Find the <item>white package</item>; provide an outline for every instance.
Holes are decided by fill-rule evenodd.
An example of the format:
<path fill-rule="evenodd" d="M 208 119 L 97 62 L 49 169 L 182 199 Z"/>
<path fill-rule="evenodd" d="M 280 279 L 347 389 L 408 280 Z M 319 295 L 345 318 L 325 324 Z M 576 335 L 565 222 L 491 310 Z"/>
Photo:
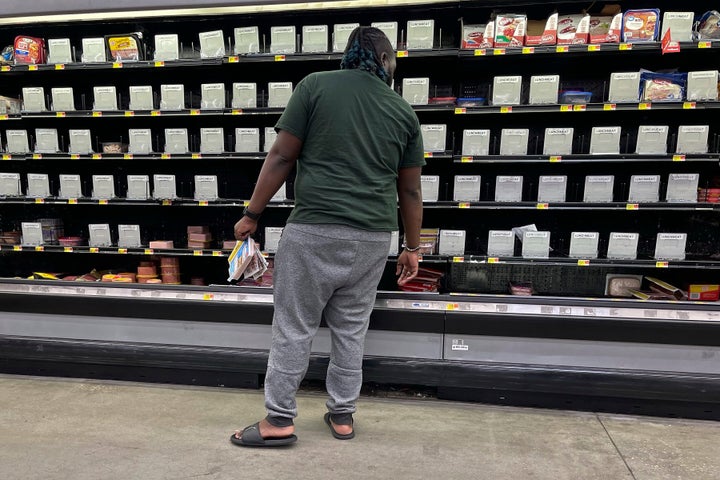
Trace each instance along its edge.
<path fill-rule="evenodd" d="M 568 155 L 572 154 L 572 150 L 574 130 L 573 128 L 547 128 L 545 131 L 543 151 L 543 155 L 548 155 L 552 156 L 557 155 Z"/>
<path fill-rule="evenodd" d="M 73 199 L 82 198 L 83 196 L 82 192 L 81 179 L 80 175 L 74 174 L 60 174 L 59 177 L 60 183 L 59 198 L 64 199 Z"/>
<path fill-rule="evenodd" d="M 89 236 L 89 247 L 112 247 L 112 242 L 109 224 L 88 224 Z"/>
<path fill-rule="evenodd" d="M 469 130 L 463 130 L 463 138 L 461 155 L 466 156 L 485 156 L 489 155 L 490 134 L 490 130 Z"/>
<path fill-rule="evenodd" d="M 343 52 L 345 49 L 351 33 L 355 29 L 361 25 L 358 23 L 351 23 L 347 24 L 335 24 L 333 34 L 333 52 Z"/>
<path fill-rule="evenodd" d="M 689 42 L 693 41 L 693 34 L 694 12 L 664 12 L 662 24 L 662 30 L 660 38 L 663 39 L 667 31 L 670 30 L 671 41 L 676 42 Z"/>
<path fill-rule="evenodd" d="M 438 249 L 438 254 L 441 255 L 456 256 L 465 254 L 466 234 L 466 230 L 440 230 Z"/>
<path fill-rule="evenodd" d="M 105 62 L 107 61 L 106 56 L 105 39 L 101 37 L 99 38 L 82 38 L 82 54 L 81 59 L 82 63 L 92 63 Z"/>
<path fill-rule="evenodd" d="M 195 201 L 214 201 L 219 198 L 218 191 L 218 181 L 217 176 L 212 175 L 208 176 L 204 175 L 197 175 L 194 177 L 195 189 Z"/>
<path fill-rule="evenodd" d="M 522 176 L 497 176 L 496 181 L 495 202 L 522 202 L 523 177 Z"/>
<path fill-rule="evenodd" d="M 235 152 L 242 153 L 255 153 L 260 152 L 260 135 L 259 128 L 235 128 Z"/>
<path fill-rule="evenodd" d="M 569 254 L 569 258 L 590 259 L 596 259 L 598 256 L 599 232 L 572 232 Z"/>
<path fill-rule="evenodd" d="M 521 101 L 522 87 L 522 76 L 496 76 L 493 81 L 492 102 L 493 105 L 520 105 Z"/>
<path fill-rule="evenodd" d="M 176 189 L 176 181 L 174 175 L 164 175 L 156 174 L 153 175 L 154 193 L 153 195 L 155 199 L 164 200 L 171 200 L 177 198 Z"/>
<path fill-rule="evenodd" d="M 293 89 L 293 84 L 290 82 L 270 82 L 268 85 L 268 108 L 285 108 L 289 102 Z"/>
<path fill-rule="evenodd" d="M 185 98 L 184 85 L 180 84 L 174 84 L 170 85 L 161 85 L 161 93 L 160 110 L 181 110 L 185 109 Z"/>
<path fill-rule="evenodd" d="M 69 87 L 65 88 L 51 88 L 52 106 L 52 110 L 63 112 L 75 110 L 74 93 L 73 88 Z"/>
<path fill-rule="evenodd" d="M 618 103 L 639 102 L 640 72 L 620 72 L 611 74 L 608 101 Z"/>
<path fill-rule="evenodd" d="M 190 151 L 189 150 L 188 129 L 165 129 L 165 147 L 164 149 L 165 153 L 174 154 L 184 154 Z"/>
<path fill-rule="evenodd" d="M 7 142 L 7 153 L 13 154 L 30 153 L 28 135 L 26 130 L 6 130 Z"/>
<path fill-rule="evenodd" d="M 478 202 L 480 198 L 481 186 L 481 177 L 474 175 L 458 175 L 454 177 L 453 200 L 457 202 Z"/>
<path fill-rule="evenodd" d="M 608 203 L 613 201 L 614 187 L 614 176 L 610 175 L 606 175 L 604 176 L 586 176 L 583 202 L 590 203 Z"/>
<path fill-rule="evenodd" d="M 224 133 L 223 128 L 201 128 L 200 152 L 206 154 L 220 154 L 225 151 L 224 144 Z"/>
<path fill-rule="evenodd" d="M 40 87 L 22 87 L 23 107 L 23 111 L 28 112 L 42 112 L 46 111 L 46 104 L 44 88 Z"/>
<path fill-rule="evenodd" d="M 72 63 L 72 57 L 71 44 L 69 38 L 59 38 L 55 39 L 48 39 L 48 64 L 59 64 Z"/>
<path fill-rule="evenodd" d="M 421 175 L 421 186 L 422 198 L 423 202 L 437 202 L 439 197 L 439 176 L 433 175 Z"/>
<path fill-rule="evenodd" d="M 543 76 L 532 76 L 530 82 L 529 104 L 558 104 L 560 79 L 559 75 L 545 75 Z"/>
<path fill-rule="evenodd" d="M 40 198 L 46 198 L 50 196 L 49 179 L 47 174 L 39 174 L 27 173 L 27 197 Z"/>
<path fill-rule="evenodd" d="M 687 88 L 687 100 L 692 101 L 718 101 L 718 70 L 711 70 L 709 71 L 694 71 L 688 73 Z"/>
<path fill-rule="evenodd" d="M 667 154 L 667 141 L 669 130 L 669 126 L 640 126 L 638 130 L 636 149 L 636 154 Z"/>
<path fill-rule="evenodd" d="M 82 129 L 78 130 L 69 130 L 69 135 L 70 141 L 68 153 L 73 154 L 87 155 L 93 152 L 92 147 L 90 130 Z"/>
<path fill-rule="evenodd" d="M 708 153 L 708 147 L 709 125 L 699 125 L 687 126 L 681 125 L 678 129 L 678 137 L 676 153 L 681 154 L 703 154 Z"/>
<path fill-rule="evenodd" d="M 635 260 L 637 257 L 637 250 L 639 239 L 639 234 L 635 233 L 627 233 L 613 232 L 610 234 L 607 253 L 607 259 L 628 260 Z"/>
<path fill-rule="evenodd" d="M 115 198 L 114 178 L 113 175 L 92 175 L 93 189 L 92 198 L 96 199 L 107 200 Z"/>
<path fill-rule="evenodd" d="M 296 52 L 296 31 L 295 26 L 282 26 L 280 27 L 271 27 L 271 36 L 270 53 L 275 54 L 292 54 Z"/>
<path fill-rule="evenodd" d="M 0 173 L 0 197 L 17 197 L 22 195 L 20 182 L 21 182 L 19 173 Z"/>
<path fill-rule="evenodd" d="M 152 146 L 151 129 L 129 129 L 129 141 L 128 152 L 131 154 L 148 154 L 152 152 Z"/>
<path fill-rule="evenodd" d="M 154 106 L 152 86 L 130 86 L 129 89 L 130 96 L 129 107 L 130 110 L 153 110 Z"/>
<path fill-rule="evenodd" d="M 594 127 L 592 130 L 590 149 L 590 154 L 596 155 L 607 154 L 620 154 L 620 147 L 621 127 L 617 127 Z"/>
<path fill-rule="evenodd" d="M 529 129 L 503 129 L 501 136 L 500 155 L 505 156 L 522 156 L 527 155 L 529 135 Z"/>
<path fill-rule="evenodd" d="M 255 54 L 260 53 L 259 28 L 256 25 L 251 27 L 242 27 L 234 29 L 234 54 Z"/>
<path fill-rule="evenodd" d="M 106 111 L 113 111 L 118 109 L 116 88 L 113 86 L 97 86 L 93 88 L 94 98 L 93 110 Z"/>
<path fill-rule="evenodd" d="M 140 225 L 118 225 L 118 247 L 123 248 L 138 248 L 142 246 L 141 240 L 140 229 Z"/>
<path fill-rule="evenodd" d="M 283 232 L 283 227 L 265 227 L 265 238 L 264 251 L 268 253 L 277 253 L 280 239 Z"/>
<path fill-rule="evenodd" d="M 303 26 L 302 32 L 302 53 L 313 53 L 328 52 L 328 32 L 327 25 L 312 25 L 310 26 Z"/>
<path fill-rule="evenodd" d="M 41 222 L 22 222 L 21 225 L 22 237 L 21 241 L 22 245 L 27 246 L 39 246 L 44 244 L 43 231 Z"/>
<path fill-rule="evenodd" d="M 264 133 L 264 143 L 263 152 L 268 152 L 274 143 L 278 135 L 274 127 L 266 127 Z"/>
<path fill-rule="evenodd" d="M 201 58 L 217 58 L 225 56 L 225 44 L 222 30 L 217 30 L 213 31 L 199 33 L 200 51 Z"/>
<path fill-rule="evenodd" d="M 213 83 L 211 84 L 201 84 L 201 109 L 225 109 L 225 85 L 222 83 Z"/>
<path fill-rule="evenodd" d="M 150 184 L 148 175 L 127 175 L 127 184 L 128 186 L 126 194 L 126 198 L 129 200 L 147 200 L 150 195 Z"/>
<path fill-rule="evenodd" d="M 513 231 L 491 230 L 488 235 L 488 243 L 487 256 L 510 257 L 514 256 L 515 235 L 514 235 Z"/>
<path fill-rule="evenodd" d="M 550 249 L 550 232 L 546 231 L 523 231 L 522 252 L 522 258 L 548 258 Z"/>
<path fill-rule="evenodd" d="M 665 200 L 668 202 L 683 203 L 696 203 L 698 199 L 699 174 L 695 173 L 684 174 L 672 173 L 669 176 Z"/>
<path fill-rule="evenodd" d="M 394 51 L 397 49 L 398 31 L 398 22 L 372 22 L 371 26 L 380 30 L 387 36 Z"/>
<path fill-rule="evenodd" d="M 643 202 L 655 203 L 659 201 L 660 175 L 632 175 L 630 184 L 628 202 L 644 203 Z"/>
<path fill-rule="evenodd" d="M 411 105 L 427 105 L 429 96 L 429 78 L 403 78 L 403 98 Z"/>
<path fill-rule="evenodd" d="M 257 108 L 257 83 L 233 83 L 233 89 L 232 108 L 236 109 L 249 108 Z"/>
<path fill-rule="evenodd" d="M 429 50 L 433 48 L 434 38 L 434 20 L 416 20 L 407 22 L 407 41 L 406 50 L 418 50 L 425 49 Z"/>
<path fill-rule="evenodd" d="M 438 124 L 436 125 L 421 125 L 421 133 L 425 152 L 445 152 L 446 146 L 447 126 L 443 124 Z"/>
<path fill-rule="evenodd" d="M 155 35 L 154 40 L 155 45 L 154 60 L 159 61 L 171 61 L 179 59 L 179 39 L 177 34 L 164 34 L 160 35 Z"/>
<path fill-rule="evenodd" d="M 60 152 L 57 129 L 35 129 L 35 136 L 36 143 L 34 152 L 42 154 L 54 154 Z"/>
<path fill-rule="evenodd" d="M 561 203 L 566 201 L 567 181 L 567 176 L 540 176 L 538 188 L 538 196 L 537 201 L 542 203 L 545 202 L 554 202 Z"/>

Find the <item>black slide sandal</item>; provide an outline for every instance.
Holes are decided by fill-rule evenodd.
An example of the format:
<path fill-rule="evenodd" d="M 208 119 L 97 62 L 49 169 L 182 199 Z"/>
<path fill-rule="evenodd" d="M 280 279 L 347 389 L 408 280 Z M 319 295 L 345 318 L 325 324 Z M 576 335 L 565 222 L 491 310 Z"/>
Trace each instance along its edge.
<path fill-rule="evenodd" d="M 329 427 L 334 438 L 341 440 L 349 440 L 354 438 L 355 434 L 354 429 L 351 433 L 347 434 L 340 434 L 336 432 L 332 424 L 331 419 L 331 415 L 329 412 L 324 415 L 324 421 Z M 350 417 L 350 421 L 349 425 L 353 425 L 352 417 Z"/>
<path fill-rule="evenodd" d="M 237 438 L 235 434 L 232 435 L 230 439 L 233 444 L 245 447 L 282 447 L 290 445 L 297 441 L 297 436 L 293 434 L 285 437 L 269 438 L 264 439 L 260 434 L 259 429 L 259 422 L 244 428 L 241 434 L 241 438 Z"/>

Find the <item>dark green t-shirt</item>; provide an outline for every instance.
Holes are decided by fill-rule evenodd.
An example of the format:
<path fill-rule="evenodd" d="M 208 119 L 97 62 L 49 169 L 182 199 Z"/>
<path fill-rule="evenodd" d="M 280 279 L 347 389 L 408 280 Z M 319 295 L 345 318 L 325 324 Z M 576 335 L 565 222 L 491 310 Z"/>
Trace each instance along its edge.
<path fill-rule="evenodd" d="M 399 168 L 425 166 L 422 138 L 417 116 L 407 102 L 375 75 L 361 70 L 342 70 L 310 74 L 298 84 L 275 129 L 287 131 L 304 142 L 297 164 L 297 177 L 295 181 L 295 207 L 287 223 L 340 224 L 371 231 L 397 231 L 397 180 Z"/>

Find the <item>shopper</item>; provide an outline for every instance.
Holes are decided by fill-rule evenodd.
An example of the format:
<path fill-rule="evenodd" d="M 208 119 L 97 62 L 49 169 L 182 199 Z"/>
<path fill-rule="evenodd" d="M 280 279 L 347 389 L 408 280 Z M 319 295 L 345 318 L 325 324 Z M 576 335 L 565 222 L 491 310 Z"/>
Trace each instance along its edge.
<path fill-rule="evenodd" d="M 396 66 L 393 48 L 385 35 L 377 28 L 359 27 L 351 33 L 339 71 L 313 73 L 299 83 L 277 125 L 278 136 L 266 158 L 250 202 L 235 228 L 235 237 L 241 241 L 254 233 L 261 213 L 296 164 L 295 205 L 282 235 L 275 260 L 273 333 L 265 383 L 267 418 L 231 436 L 232 443 L 245 446 L 282 446 L 295 442 L 293 419 L 297 414 L 295 395 L 308 366 L 312 341 L 323 318 L 331 332 L 332 344 L 326 382 L 329 397 L 325 419 L 335 439 L 349 439 L 354 437 L 353 417 L 362 382 L 362 360 L 365 337 L 376 296 L 376 289 L 386 265 L 392 231 L 397 230 L 397 204 L 399 200 L 406 242 L 398 259 L 397 272 L 400 286 L 417 276 L 419 239 L 422 216 L 420 173 L 425 162 L 418 118 L 408 103 L 390 88 Z"/>

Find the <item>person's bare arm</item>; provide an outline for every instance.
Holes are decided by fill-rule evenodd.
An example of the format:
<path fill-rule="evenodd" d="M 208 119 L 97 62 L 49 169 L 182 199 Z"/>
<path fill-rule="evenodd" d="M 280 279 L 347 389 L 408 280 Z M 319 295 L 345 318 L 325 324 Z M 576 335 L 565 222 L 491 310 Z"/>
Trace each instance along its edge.
<path fill-rule="evenodd" d="M 410 248 L 415 248 L 419 246 L 423 212 L 421 185 L 421 167 L 400 168 L 398 179 L 398 193 L 400 212 L 405 234 L 405 244 Z M 418 261 L 418 252 L 410 252 L 403 250 L 398 258 L 397 275 L 399 275 L 398 283 L 402 286 L 417 276 L 419 266 Z"/>
<path fill-rule="evenodd" d="M 265 159 L 247 210 L 258 215 L 263 212 L 270 200 L 286 180 L 293 168 L 302 148 L 302 141 L 298 138 L 286 131 L 281 130 Z M 234 230 L 236 239 L 243 240 L 254 233 L 257 228 L 257 222 L 244 215 L 236 224 Z"/>

